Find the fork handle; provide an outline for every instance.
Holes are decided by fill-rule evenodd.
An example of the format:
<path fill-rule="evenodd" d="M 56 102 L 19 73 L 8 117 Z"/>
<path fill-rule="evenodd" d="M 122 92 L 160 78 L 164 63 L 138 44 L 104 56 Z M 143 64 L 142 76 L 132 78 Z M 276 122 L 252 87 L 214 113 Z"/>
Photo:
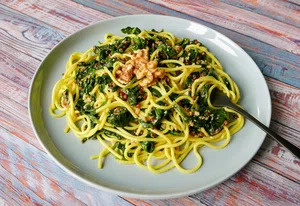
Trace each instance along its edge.
<path fill-rule="evenodd" d="M 266 133 L 274 139 L 289 151 L 293 154 L 300 159 L 300 149 L 274 132 L 259 121 L 247 112 L 242 109 L 239 107 L 233 104 L 229 106 L 231 107 L 230 108 L 241 114 L 251 121 L 264 131 Z"/>

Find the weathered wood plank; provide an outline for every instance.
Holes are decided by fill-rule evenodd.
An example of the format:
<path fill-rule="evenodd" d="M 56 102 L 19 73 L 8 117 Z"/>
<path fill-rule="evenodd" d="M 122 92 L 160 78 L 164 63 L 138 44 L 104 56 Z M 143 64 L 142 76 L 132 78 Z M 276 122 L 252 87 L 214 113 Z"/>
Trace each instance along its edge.
<path fill-rule="evenodd" d="M 300 89 L 293 87 L 278 81 L 270 78 L 266 78 L 272 99 L 272 118 L 285 125 L 289 127 L 299 131 L 300 121 Z M 293 142 L 300 146 L 299 142 L 300 140 L 295 135 Z"/>
<path fill-rule="evenodd" d="M 247 166 L 234 176 L 220 185 L 208 190 L 201 193 L 190 196 L 192 198 L 204 204 L 209 205 L 294 205 L 299 204 L 298 183 L 289 180 L 284 177 L 269 170 L 257 164 L 251 162 Z M 295 190 L 291 188 L 296 188 L 296 192 Z"/>
<path fill-rule="evenodd" d="M 218 25 L 220 25 L 226 28 L 237 31 L 243 34 L 267 43 L 276 47 L 286 50 L 295 54 L 300 54 L 299 37 L 300 29 L 296 27 L 289 25 L 283 23 L 261 15 L 226 4 L 213 1 L 209 1 L 193 2 L 192 1 L 186 2 L 175 0 L 167 0 L 163 1 L 155 0 L 150 0 L 150 1 L 167 7 L 174 10 L 179 11 L 184 13 L 212 23 Z"/>
<path fill-rule="evenodd" d="M 280 175 L 260 166 L 260 165 L 251 162 L 236 175 L 228 181 L 224 183 L 233 190 L 249 196 L 249 198 L 255 199 L 255 201 L 261 202 L 262 205 L 295 205 L 300 203 L 300 190 L 299 183 L 294 182 Z"/>
<path fill-rule="evenodd" d="M 2 84 L 2 88 L 1 92 L 9 97 L 13 97 L 12 100 L 17 102 L 27 107 L 28 94 L 27 94 L 29 86 L 35 70 L 36 70 L 38 65 L 39 65 L 40 61 L 34 58 L 19 51 L 8 45 L 4 44 L 0 44 L 0 77 Z"/>
<path fill-rule="evenodd" d="M 287 0 L 287 1 L 296 5 L 300 6 L 300 2 L 297 0 Z"/>
<path fill-rule="evenodd" d="M 3 195 L 0 195 L 0 205 L 5 206 L 9 206 L 8 202 L 9 203 L 5 198 L 4 195 L 3 191 L 1 188 L 0 191 L 1 193 L 0 194 L 3 194 Z M 16 203 L 13 199 L 9 199 L 12 200 L 10 202 L 15 205 L 16 205 Z"/>
<path fill-rule="evenodd" d="M 186 198 L 178 198 L 162 200 L 142 200 L 130 198 L 126 198 L 126 200 L 137 206 L 159 206 L 166 205 L 173 206 L 171 205 L 177 206 L 175 205 L 193 206 L 203 206 L 206 204 L 202 204 L 200 201 L 196 200 L 193 199 L 189 197 L 184 197 Z"/>
<path fill-rule="evenodd" d="M 28 90 L 33 74 L 38 65 L 40 61 L 17 50 L 11 47 L 4 44 L 0 44 L 0 83 L 2 87 L 0 94 L 0 112 L 1 114 L 0 119 L 1 125 L 20 138 L 37 148 L 43 151 L 42 147 L 34 136 L 32 131 L 31 126 L 28 115 L 27 105 L 28 95 Z"/>
<path fill-rule="evenodd" d="M 299 63 L 300 59 L 298 55 L 295 55 L 290 53 L 268 45 L 264 43 L 254 40 L 240 39 L 239 37 L 243 35 L 236 35 L 231 32 L 225 32 L 230 38 L 234 37 L 233 39 L 251 56 L 262 72 L 265 75 L 281 81 L 285 83 L 289 84 L 298 88 L 300 88 L 300 70 Z"/>
<path fill-rule="evenodd" d="M 194 17 L 183 14 L 153 3 L 137 0 L 124 0 L 114 3 L 106 0 L 99 2 L 89 0 L 85 1 L 80 0 L 76 0 L 77 2 L 103 12 L 109 11 L 109 14 L 118 16 L 121 15 L 147 13 L 151 13 L 175 16 L 187 19 L 206 25 L 226 35 L 240 45 L 254 60 L 265 75 L 271 77 L 300 88 L 300 69 L 299 71 L 300 60 L 299 56 L 284 50 L 260 41 L 223 27 L 207 22 L 206 19 L 198 19 Z M 136 9 L 131 9 L 132 7 L 136 7 Z"/>
<path fill-rule="evenodd" d="M 47 24 L 58 29 L 58 30 L 62 30 L 67 34 L 73 33 L 82 28 L 88 25 L 99 21 L 105 19 L 109 18 L 112 16 L 94 10 L 71 1 L 44 0 L 34 1 L 36 0 L 24 1 L 12 0 L 2 2 L 2 4 L 15 10 L 33 17 L 41 21 L 45 21 L 46 19 Z"/>
<path fill-rule="evenodd" d="M 287 24 L 295 26 L 300 27 L 300 7 L 297 5 L 281 0 L 260 0 L 252 1 L 242 0 L 244 1 L 236 0 L 221 0 L 221 2 L 235 6 L 241 8 L 272 18 Z"/>
<path fill-rule="evenodd" d="M 10 203 L 15 202 L 19 205 L 35 205 L 35 204 L 39 205 L 43 205 L 43 204 L 47 205 L 51 205 L 50 203 L 45 201 L 40 197 L 36 195 L 30 190 L 26 187 L 28 185 L 26 185 L 13 175 L 8 172 L 4 167 L 9 167 L 9 163 L 5 161 L 2 161 L 1 163 L 0 169 L 1 185 L 3 185 L 3 191 L 2 189 L 3 194 L 4 195 L 11 199 L 9 201 Z M 22 191 L 19 191 L 19 188 L 23 188 L 22 187 L 26 190 Z M 26 189 L 24 187 L 25 185 Z M 3 164 L 4 166 L 1 165 Z"/>
<path fill-rule="evenodd" d="M 296 182 L 300 183 L 300 172 L 299 168 L 300 164 L 299 160 L 281 146 L 279 144 L 269 137 L 267 137 L 260 149 L 253 159 L 253 160 L 269 170 L 273 171 L 282 175 Z M 279 127 L 281 129 L 279 130 L 284 130 L 284 126 L 280 125 L 276 125 L 276 123 L 272 121 L 272 126 L 271 128 Z M 298 135 L 299 138 L 299 132 L 297 135 Z M 276 131 L 278 130 L 273 130 Z"/>
<path fill-rule="evenodd" d="M 141 8 L 137 4 L 133 5 L 129 2 L 124 2 L 123 0 L 115 2 L 107 0 L 100 1 L 86 0 L 73 0 L 76 2 L 80 4 L 94 9 L 112 16 L 120 16 L 134 14 L 157 13 L 156 12 L 158 11 L 151 12 L 152 8 L 152 6 L 148 8 L 147 6 L 148 10 Z M 148 4 L 148 2 L 143 1 L 142 3 L 144 4 Z M 159 11 L 162 12 L 161 14 L 165 13 L 162 11 Z"/>
<path fill-rule="evenodd" d="M 44 151 L 42 147 L 37 140 L 34 135 L 32 130 L 27 112 L 27 109 L 23 106 L 12 101 L 10 98 L 6 97 L 2 94 L 0 94 L 1 99 L 0 104 L 0 115 L 1 113 L 0 120 L 1 126 L 5 127 L 9 132 L 15 135 L 20 139 L 24 140 L 26 143 L 31 145 L 37 148 L 42 151 Z M 8 102 L 10 106 L 5 106 Z"/>
<path fill-rule="evenodd" d="M 299 204 L 298 183 L 296 183 L 257 164 L 251 162 L 247 166 L 234 176 L 220 185 L 219 185 L 201 193 L 190 196 L 190 198 L 197 200 L 202 204 L 211 205 L 292 205 Z M 292 189 L 296 187 L 296 191 Z"/>
<path fill-rule="evenodd" d="M 5 44 L 33 57 L 42 60 L 50 50 L 52 48 L 60 41 L 66 36 L 64 34 L 56 30 L 54 30 L 48 26 L 34 19 L 19 13 L 13 11 L 5 7 L 0 4 L 0 43 Z"/>
<path fill-rule="evenodd" d="M 98 205 L 98 204 L 105 205 L 121 205 L 130 206 L 131 204 L 119 197 L 99 191 L 77 180 L 57 166 L 51 158 L 45 153 L 26 143 L 6 129 L 0 125 L 0 176 L 1 188 L 0 195 L 3 191 L 4 196 L 9 198 L 11 197 L 20 205 L 31 205 L 35 204 L 44 205 Z M 10 204 L 14 201 L 7 200 Z"/>

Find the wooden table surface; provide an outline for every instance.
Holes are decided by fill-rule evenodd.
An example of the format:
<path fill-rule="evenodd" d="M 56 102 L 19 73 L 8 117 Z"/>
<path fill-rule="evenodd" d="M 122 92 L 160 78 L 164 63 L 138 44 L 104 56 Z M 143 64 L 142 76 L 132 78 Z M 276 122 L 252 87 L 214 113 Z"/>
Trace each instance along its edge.
<path fill-rule="evenodd" d="M 69 35 L 90 24 L 117 16 L 146 13 L 160 14 L 180 17 L 206 25 L 224 34 L 236 42 L 252 57 L 263 73 L 268 85 L 272 98 L 272 115 L 271 128 L 287 140 L 300 147 L 300 0 L 209 0 L 205 1 L 151 0 L 147 1 L 135 0 L 112 1 L 108 0 L 26 0 L 0 0 L 0 82 L 1 86 L 0 95 L 0 205 L 137 205 L 283 205 L 300 205 L 300 160 L 293 156 L 273 140 L 268 137 L 252 161 L 245 166 L 242 170 L 225 182 L 213 188 L 201 193 L 182 198 L 166 200 L 141 200 L 124 198 L 95 189 L 75 179 L 58 167 L 54 162 L 45 152 L 34 135 L 28 116 L 28 91 L 31 80 L 40 62 L 54 46 Z"/>

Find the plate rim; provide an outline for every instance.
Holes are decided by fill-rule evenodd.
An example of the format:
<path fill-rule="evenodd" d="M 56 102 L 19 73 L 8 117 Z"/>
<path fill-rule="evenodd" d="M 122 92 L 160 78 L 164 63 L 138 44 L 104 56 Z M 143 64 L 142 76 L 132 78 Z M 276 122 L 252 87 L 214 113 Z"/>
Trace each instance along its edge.
<path fill-rule="evenodd" d="M 233 176 L 246 166 L 253 158 L 257 153 L 266 138 L 266 133 L 257 146 L 256 152 L 252 155 L 250 157 L 246 162 L 235 171 L 234 170 L 225 176 L 227 177 L 218 179 L 209 185 L 204 188 L 199 188 L 188 190 L 184 192 L 170 192 L 167 194 L 149 194 L 139 193 L 127 191 L 127 192 L 116 189 L 114 189 L 95 183 L 84 178 L 77 174 L 62 163 L 54 157 L 44 144 L 36 131 L 36 127 L 33 121 L 31 106 L 32 106 L 31 100 L 32 98 L 32 89 L 38 74 L 41 69 L 41 67 L 46 60 L 49 55 L 61 44 L 66 41 L 79 32 L 89 29 L 89 28 L 101 23 L 126 18 L 131 18 L 137 16 L 141 17 L 143 16 L 147 17 L 170 18 L 182 20 L 199 25 L 208 29 L 214 32 L 223 36 L 228 39 L 238 47 L 254 64 L 259 71 L 259 75 L 265 80 L 262 82 L 267 89 L 267 96 L 266 98 L 269 102 L 268 109 L 267 113 L 269 114 L 267 118 L 266 127 L 270 125 L 272 113 L 272 102 L 269 88 L 263 74 L 257 65 L 248 53 L 229 37 L 207 26 L 197 22 L 187 19 L 168 15 L 146 14 L 137 14 L 133 15 L 124 15 L 116 17 L 112 17 L 108 19 L 101 20 L 82 28 L 75 32 L 67 36 L 63 39 L 50 50 L 45 56 L 39 64 L 33 75 L 29 88 L 28 97 L 28 112 L 31 125 L 35 136 L 39 142 L 42 147 L 50 157 L 54 160 L 56 164 L 66 172 L 76 179 L 86 184 L 102 191 L 121 196 L 130 198 L 147 199 L 166 199 L 183 197 L 205 191 L 211 188 L 224 182 Z"/>

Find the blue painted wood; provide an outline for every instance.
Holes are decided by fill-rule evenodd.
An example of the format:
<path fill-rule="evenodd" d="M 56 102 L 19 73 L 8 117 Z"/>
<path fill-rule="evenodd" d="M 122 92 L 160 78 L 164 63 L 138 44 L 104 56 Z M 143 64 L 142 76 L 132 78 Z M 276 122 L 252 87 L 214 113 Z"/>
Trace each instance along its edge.
<path fill-rule="evenodd" d="M 11 42 L 10 46 L 31 56 L 37 59 L 42 60 L 48 53 L 53 47 L 66 37 L 66 35 L 60 31 L 54 29 L 38 20 L 15 11 L 0 4 L 0 29 L 5 32 L 0 32 L 0 38 L 3 43 Z M 16 31 L 7 31 L 13 26 L 19 30 Z"/>
<path fill-rule="evenodd" d="M 255 1 L 237 0 L 220 0 L 221 2 L 237 7 L 265 16 L 275 19 L 284 23 L 298 27 L 300 27 L 300 16 L 299 14 L 300 10 L 300 6 L 290 2 L 281 0 L 259 0 Z"/>

